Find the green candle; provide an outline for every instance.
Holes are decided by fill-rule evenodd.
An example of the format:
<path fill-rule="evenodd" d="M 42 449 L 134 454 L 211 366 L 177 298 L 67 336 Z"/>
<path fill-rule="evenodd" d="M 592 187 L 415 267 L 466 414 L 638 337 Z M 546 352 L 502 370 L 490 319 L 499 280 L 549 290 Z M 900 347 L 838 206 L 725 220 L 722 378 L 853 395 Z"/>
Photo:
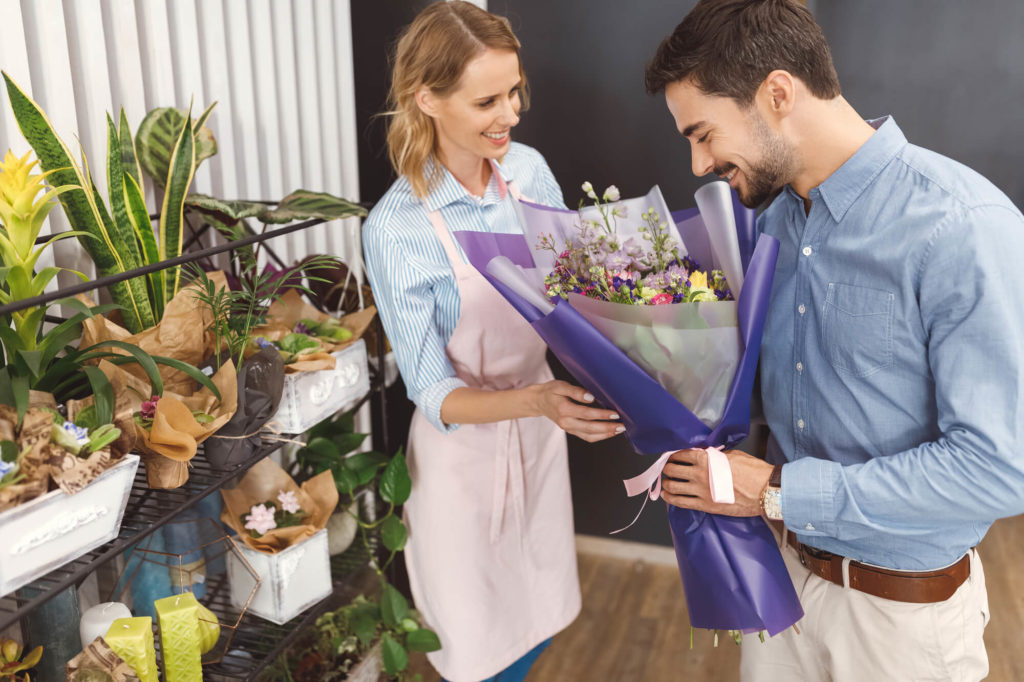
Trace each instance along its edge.
<path fill-rule="evenodd" d="M 152 627 L 152 619 L 148 617 L 116 618 L 103 638 L 112 650 L 134 669 L 141 682 L 159 682 L 154 646 Z"/>
<path fill-rule="evenodd" d="M 166 682 L 202 682 L 202 674 L 198 612 L 198 603 L 191 592 L 159 599 L 154 603 L 158 618 L 161 641 L 164 673 Z"/>

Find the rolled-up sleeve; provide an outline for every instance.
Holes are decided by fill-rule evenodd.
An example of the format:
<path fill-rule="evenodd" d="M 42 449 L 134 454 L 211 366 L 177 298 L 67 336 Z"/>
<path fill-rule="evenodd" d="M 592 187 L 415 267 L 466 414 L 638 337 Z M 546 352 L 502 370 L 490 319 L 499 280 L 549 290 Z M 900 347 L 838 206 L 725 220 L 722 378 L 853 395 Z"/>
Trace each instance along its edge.
<path fill-rule="evenodd" d="M 435 308 L 433 285 L 427 272 L 416 267 L 416 257 L 391 234 L 388 229 L 372 216 L 363 225 L 363 245 L 368 275 L 382 323 L 395 353 L 397 364 L 407 388 L 408 396 L 436 428 L 443 432 L 454 430 L 458 425 L 446 425 L 441 418 L 441 405 L 451 390 L 467 385 L 457 377 L 445 351 L 445 344 L 434 322 Z M 430 230 L 424 216 L 424 229 Z"/>

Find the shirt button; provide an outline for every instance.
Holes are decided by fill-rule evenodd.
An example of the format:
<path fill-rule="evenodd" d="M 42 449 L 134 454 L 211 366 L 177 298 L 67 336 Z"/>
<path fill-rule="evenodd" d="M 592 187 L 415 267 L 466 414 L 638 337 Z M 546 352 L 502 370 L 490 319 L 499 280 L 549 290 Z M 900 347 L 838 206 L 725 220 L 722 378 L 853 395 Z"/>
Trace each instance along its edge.
<path fill-rule="evenodd" d="M 805 530 L 812 531 L 816 530 L 815 529 L 811 523 L 807 523 L 805 527 Z"/>
<path fill-rule="evenodd" d="M 797 362 L 796 364 L 796 368 L 798 372 L 802 372 L 803 371 L 803 367 L 802 362 Z"/>
<path fill-rule="evenodd" d="M 802 315 L 806 312 L 806 308 L 804 304 L 800 304 L 798 307 L 798 313 Z"/>
<path fill-rule="evenodd" d="M 798 428 L 802 430 L 805 426 L 805 424 L 804 420 L 800 419 L 799 419 L 797 423 Z"/>
<path fill-rule="evenodd" d="M 803 255 L 808 256 L 812 255 L 812 248 L 809 246 L 805 246 L 802 250 Z"/>

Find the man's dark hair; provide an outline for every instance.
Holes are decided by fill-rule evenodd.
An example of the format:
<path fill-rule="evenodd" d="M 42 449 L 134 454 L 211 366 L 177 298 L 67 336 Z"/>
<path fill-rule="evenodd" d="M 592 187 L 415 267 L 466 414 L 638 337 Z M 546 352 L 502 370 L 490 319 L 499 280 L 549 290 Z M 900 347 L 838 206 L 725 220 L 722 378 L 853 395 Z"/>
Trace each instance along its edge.
<path fill-rule="evenodd" d="M 669 84 L 689 78 L 704 94 L 731 97 L 744 106 L 749 105 L 768 74 L 777 69 L 785 70 L 805 83 L 812 94 L 821 99 L 831 99 L 841 94 L 829 47 L 821 30 L 806 7 L 794 0 L 700 0 L 696 6 L 661 44 L 652 60 L 646 67 L 645 84 L 650 95 L 660 92 Z"/>

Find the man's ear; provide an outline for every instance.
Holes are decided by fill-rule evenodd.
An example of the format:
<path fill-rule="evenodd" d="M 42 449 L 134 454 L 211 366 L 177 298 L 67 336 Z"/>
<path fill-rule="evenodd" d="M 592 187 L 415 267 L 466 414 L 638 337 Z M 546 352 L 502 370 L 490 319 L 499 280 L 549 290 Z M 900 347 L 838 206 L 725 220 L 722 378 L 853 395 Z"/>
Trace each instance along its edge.
<path fill-rule="evenodd" d="M 795 78 L 786 70 L 773 70 L 764 80 L 757 94 L 758 103 L 765 114 L 778 118 L 784 118 L 792 112 L 795 103 L 796 87 Z"/>
<path fill-rule="evenodd" d="M 421 85 L 414 94 L 414 98 L 418 107 L 423 113 L 432 118 L 438 116 L 438 105 L 437 98 L 427 85 Z"/>

